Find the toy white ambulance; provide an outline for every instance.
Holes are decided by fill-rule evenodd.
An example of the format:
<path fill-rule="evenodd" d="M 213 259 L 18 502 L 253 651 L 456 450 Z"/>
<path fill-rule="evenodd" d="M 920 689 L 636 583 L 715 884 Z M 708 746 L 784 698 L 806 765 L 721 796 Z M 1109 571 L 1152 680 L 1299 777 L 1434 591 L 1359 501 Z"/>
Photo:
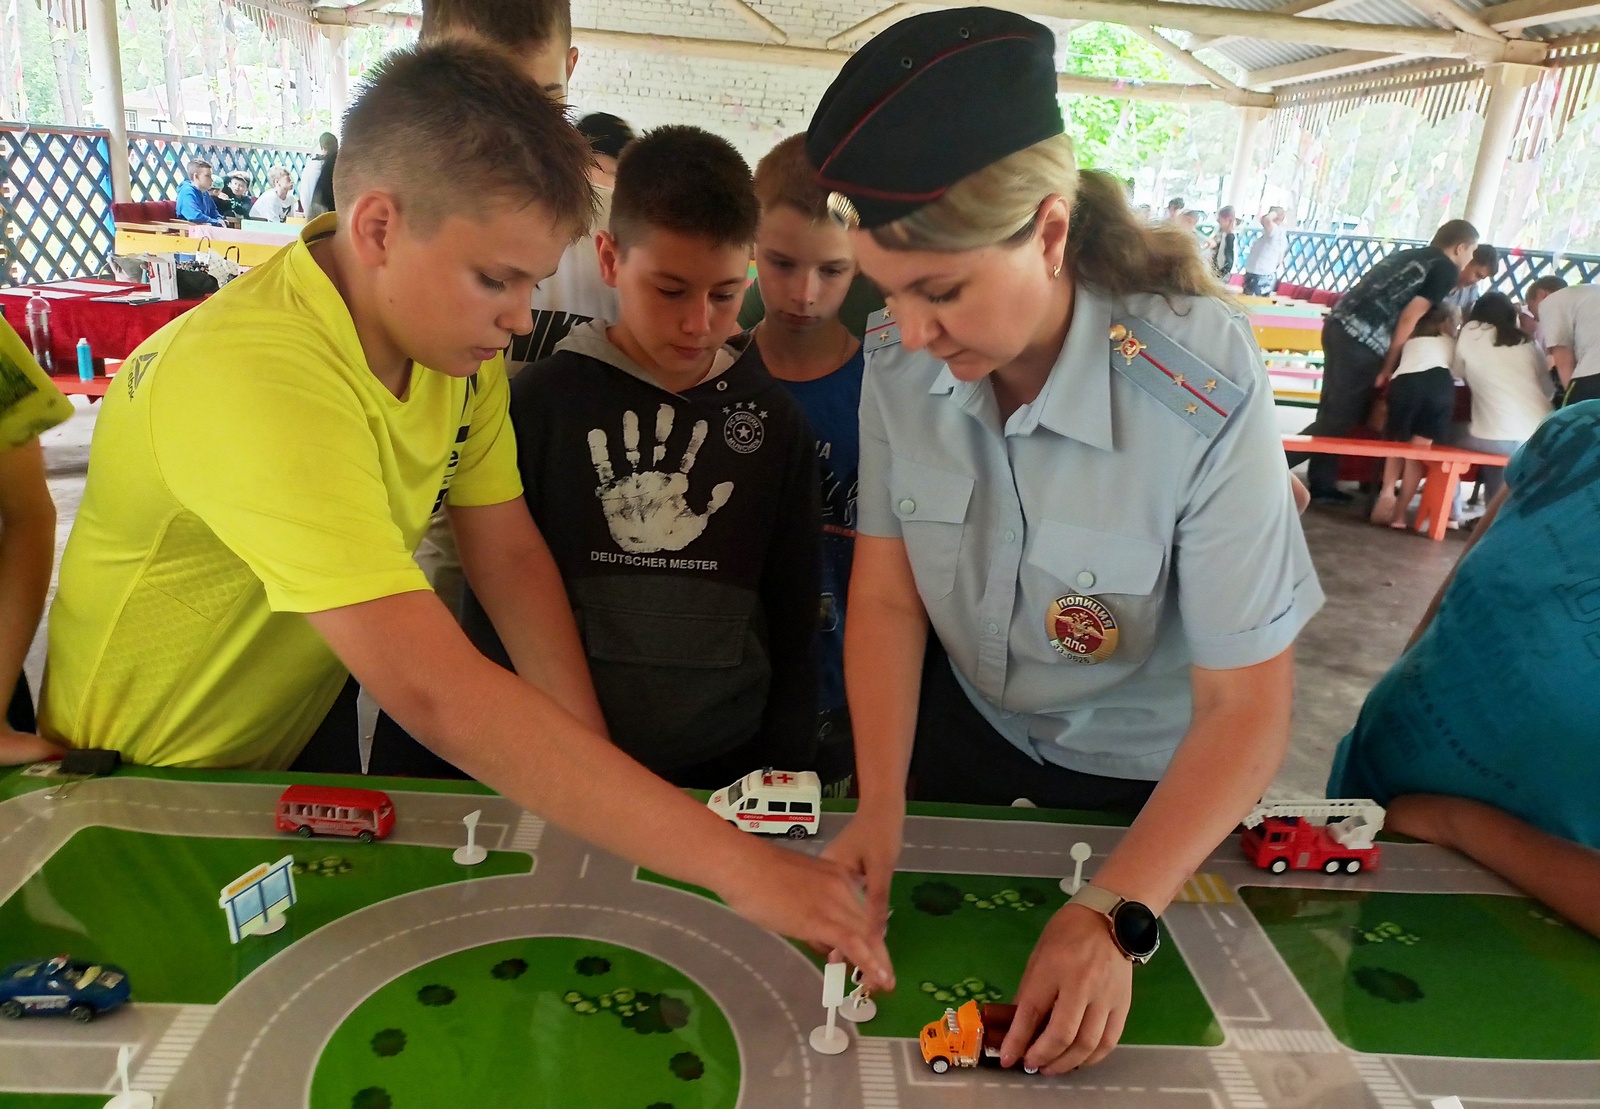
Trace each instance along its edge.
<path fill-rule="evenodd" d="M 707 804 L 710 809 L 743 830 L 800 839 L 818 832 L 820 824 L 821 785 L 819 776 L 811 771 L 789 772 L 766 768 L 751 773 L 741 780 L 713 794 Z"/>

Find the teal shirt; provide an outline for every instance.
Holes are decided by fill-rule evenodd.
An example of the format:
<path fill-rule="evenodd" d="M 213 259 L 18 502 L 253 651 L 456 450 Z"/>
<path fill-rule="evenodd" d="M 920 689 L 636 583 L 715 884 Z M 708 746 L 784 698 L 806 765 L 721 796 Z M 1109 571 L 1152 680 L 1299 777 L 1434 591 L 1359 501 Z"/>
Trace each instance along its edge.
<path fill-rule="evenodd" d="M 1247 319 L 1219 299 L 1135 296 L 1122 303 L 1080 284 L 1071 330 L 1041 394 L 1001 425 L 990 382 L 960 383 L 936 357 L 904 348 L 891 322 L 869 327 L 863 400 L 857 532 L 904 539 L 921 599 L 970 700 L 998 731 L 1032 758 L 1092 774 L 1149 780 L 1160 778 L 1191 719 L 1190 667 L 1233 670 L 1266 661 L 1283 652 L 1324 601 L 1294 507 L 1266 374 Z M 1052 643 L 1054 601 L 1086 597 L 1110 613 L 1118 628 L 1115 651 L 1092 665 L 1067 657 Z M 1107 338 L 1118 320 L 1148 348 L 1126 359 Z"/>
<path fill-rule="evenodd" d="M 1404 794 L 1429 793 L 1468 798 L 1496 807 L 1559 837 L 1600 849 L 1600 725 L 1593 695 L 1600 673 L 1600 401 L 1587 401 L 1550 415 L 1511 460 L 1504 474 L 1510 491 L 1492 523 L 1458 567 L 1432 622 L 1367 696 L 1354 731 L 1341 742 L 1328 785 L 1328 796 L 1372 798 L 1383 804 Z"/>

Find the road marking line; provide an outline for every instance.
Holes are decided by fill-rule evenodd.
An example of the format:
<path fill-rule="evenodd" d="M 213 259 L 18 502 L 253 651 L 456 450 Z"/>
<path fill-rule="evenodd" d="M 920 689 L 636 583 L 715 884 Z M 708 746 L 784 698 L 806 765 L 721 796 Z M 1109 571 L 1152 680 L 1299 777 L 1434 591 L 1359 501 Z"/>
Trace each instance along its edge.
<path fill-rule="evenodd" d="M 1208 904 L 1238 904 L 1238 899 L 1232 888 L 1222 876 L 1216 873 L 1202 872 L 1194 875 L 1186 882 L 1174 900 L 1181 902 Z"/>
<path fill-rule="evenodd" d="M 1221 1083 L 1228 1102 L 1236 1109 L 1266 1109 L 1266 1102 L 1261 1096 L 1248 1068 L 1239 1053 L 1230 1051 L 1209 1051 L 1208 1058 Z"/>
<path fill-rule="evenodd" d="M 579 879 L 581 880 L 585 878 L 589 867 L 591 857 L 591 853 L 586 853 L 580 868 Z"/>
<path fill-rule="evenodd" d="M 1230 1031 L 1229 1046 L 1237 1050 L 1246 1051 L 1281 1053 L 1330 1054 L 1343 1052 L 1342 1044 L 1329 1032 L 1311 1030 L 1290 1030 L 1271 1028 L 1243 1028 Z"/>
<path fill-rule="evenodd" d="M 545 822 L 537 816 L 525 811 L 519 820 L 510 843 L 511 850 L 524 851 L 531 855 L 536 853 L 544 834 Z"/>
<path fill-rule="evenodd" d="M 858 1037 L 856 1041 L 863 1109 L 899 1109 L 898 1086 L 894 1079 L 894 1069 L 890 1041 L 875 1037 Z"/>
<path fill-rule="evenodd" d="M 131 1080 L 131 1088 L 159 1094 L 163 1093 L 192 1050 L 197 1040 L 212 1018 L 216 1007 L 207 1005 L 183 1006 Z"/>
<path fill-rule="evenodd" d="M 1374 1056 L 1352 1055 L 1352 1064 L 1359 1075 L 1382 1109 L 1415 1109 L 1415 1102 L 1402 1088 L 1385 1060 Z"/>

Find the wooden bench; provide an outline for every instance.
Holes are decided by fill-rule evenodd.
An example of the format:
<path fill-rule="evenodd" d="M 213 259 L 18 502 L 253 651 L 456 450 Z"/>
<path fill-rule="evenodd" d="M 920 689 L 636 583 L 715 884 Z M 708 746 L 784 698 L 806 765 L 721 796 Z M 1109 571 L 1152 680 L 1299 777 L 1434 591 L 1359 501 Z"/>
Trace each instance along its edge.
<path fill-rule="evenodd" d="M 1447 530 L 1450 512 L 1461 476 L 1474 465 L 1503 466 L 1509 461 L 1507 456 L 1439 446 L 1423 447 L 1385 440 L 1296 435 L 1285 434 L 1282 438 L 1285 452 L 1380 458 L 1399 457 L 1425 463 L 1426 471 L 1420 506 L 1414 525 L 1415 530 L 1426 534 L 1435 541 L 1442 540 Z"/>

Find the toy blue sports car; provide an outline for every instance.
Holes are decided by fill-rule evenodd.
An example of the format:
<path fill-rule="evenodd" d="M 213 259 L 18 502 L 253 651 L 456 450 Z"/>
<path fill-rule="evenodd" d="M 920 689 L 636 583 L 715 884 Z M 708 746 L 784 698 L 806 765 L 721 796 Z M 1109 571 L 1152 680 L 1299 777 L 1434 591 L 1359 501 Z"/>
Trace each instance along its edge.
<path fill-rule="evenodd" d="M 27 1013 L 63 1013 L 84 1024 L 127 1002 L 130 996 L 130 984 L 125 970 L 109 964 L 94 964 L 60 956 L 47 960 L 36 960 L 12 964 L 0 972 L 0 1017 L 19 1019 Z"/>

